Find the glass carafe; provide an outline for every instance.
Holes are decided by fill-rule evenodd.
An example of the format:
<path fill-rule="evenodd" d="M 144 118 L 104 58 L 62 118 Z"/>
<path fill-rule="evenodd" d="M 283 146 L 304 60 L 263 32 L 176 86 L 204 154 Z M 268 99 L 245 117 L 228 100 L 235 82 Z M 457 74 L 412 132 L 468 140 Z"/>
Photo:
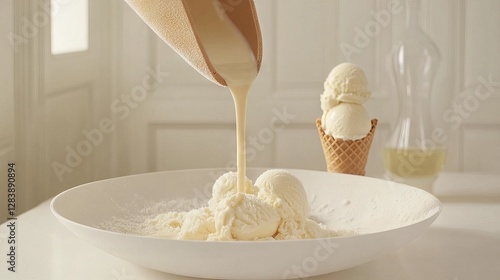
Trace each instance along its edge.
<path fill-rule="evenodd" d="M 398 99 L 399 111 L 398 118 L 384 149 L 384 160 L 386 171 L 386 178 L 422 188 L 428 191 L 432 191 L 432 184 L 445 163 L 446 151 L 444 144 L 435 137 L 442 137 L 443 130 L 435 128 L 433 124 L 431 110 L 431 91 L 440 60 L 439 50 L 433 41 L 422 29 L 420 23 L 420 0 L 406 0 L 406 27 L 401 39 L 395 46 L 388 57 L 389 70 L 396 88 Z"/>

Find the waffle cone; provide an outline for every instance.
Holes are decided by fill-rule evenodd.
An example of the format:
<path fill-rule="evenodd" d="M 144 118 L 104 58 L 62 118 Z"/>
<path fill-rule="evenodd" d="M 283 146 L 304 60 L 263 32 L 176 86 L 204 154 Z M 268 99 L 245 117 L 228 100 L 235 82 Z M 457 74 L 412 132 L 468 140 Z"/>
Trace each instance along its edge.
<path fill-rule="evenodd" d="M 328 172 L 345 173 L 359 175 L 365 175 L 365 169 L 371 145 L 378 121 L 376 118 L 371 121 L 372 127 L 369 133 L 364 138 L 357 140 L 347 140 L 337 139 L 325 133 L 321 125 L 321 120 L 317 119 L 316 123 L 325 158 Z"/>

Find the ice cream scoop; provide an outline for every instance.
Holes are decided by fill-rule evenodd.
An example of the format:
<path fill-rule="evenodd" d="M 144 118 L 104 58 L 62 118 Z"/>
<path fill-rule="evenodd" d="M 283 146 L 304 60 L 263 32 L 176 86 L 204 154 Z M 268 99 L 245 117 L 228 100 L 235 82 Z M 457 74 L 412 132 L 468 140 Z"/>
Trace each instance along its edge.
<path fill-rule="evenodd" d="M 180 239 L 191 240 L 207 240 L 210 234 L 215 233 L 215 227 L 213 214 L 210 208 L 206 207 L 201 207 L 203 208 L 194 209 L 187 213 L 183 222 L 178 236 Z"/>
<path fill-rule="evenodd" d="M 208 201 L 209 206 L 213 208 L 223 200 L 228 198 L 238 192 L 237 187 L 238 174 L 235 172 L 227 172 L 220 176 L 215 182 L 212 191 L 212 198 Z M 253 185 L 252 181 L 246 178 L 244 188 L 245 193 L 250 194 L 257 194 L 257 189 Z"/>
<path fill-rule="evenodd" d="M 306 194 L 301 182 L 293 175 L 287 171 L 278 169 L 276 170 L 269 170 L 265 172 L 258 177 L 255 183 L 259 190 L 258 196 L 261 200 L 270 204 L 281 217 L 281 222 L 278 229 L 278 233 L 273 237 L 276 239 L 296 239 L 303 238 L 306 231 L 306 221 L 309 214 L 309 207 Z"/>
<path fill-rule="evenodd" d="M 260 175 L 255 182 L 255 184 L 259 189 L 258 198 L 272 205 L 278 212 L 283 219 L 289 219 L 304 220 L 309 213 L 309 207 L 306 194 L 301 182 L 293 175 L 285 170 L 277 169 L 273 169 L 265 172 Z"/>
<path fill-rule="evenodd" d="M 192 240 L 230 241 L 239 240 L 290 240 L 339 236 L 339 232 L 335 231 L 308 218 L 309 214 L 309 206 L 305 190 L 299 179 L 286 170 L 269 170 L 258 176 L 255 187 L 248 178 L 245 182 L 245 192 L 237 192 L 237 175 L 234 171 L 223 174 L 215 183 L 213 189 L 213 196 L 209 201 L 207 206 L 193 209 L 187 212 L 168 212 L 160 215 L 147 222 L 159 230 L 151 236 Z"/>
<path fill-rule="evenodd" d="M 350 140 L 357 140 L 366 136 L 369 132 L 371 128 L 371 121 L 366 111 L 362 105 L 369 98 L 371 93 L 367 88 L 367 79 L 363 70 L 357 65 L 350 63 L 342 63 L 333 68 L 324 83 L 324 91 L 320 98 L 323 114 L 321 119 L 322 127 L 327 135 L 330 135 L 337 139 Z"/>
<path fill-rule="evenodd" d="M 322 107 L 325 107 L 323 110 L 333 107 L 326 104 L 323 106 L 323 102 L 333 102 L 330 100 L 334 100 L 337 102 L 345 102 L 361 104 L 365 103 L 371 95 L 370 91 L 367 88 L 367 79 L 363 70 L 358 66 L 352 63 L 342 63 L 332 69 L 324 83 L 324 91 L 322 99 Z M 336 105 L 334 101 L 332 106 Z"/>
<path fill-rule="evenodd" d="M 271 238 L 277 231 L 281 221 L 279 214 L 275 211 L 271 205 L 257 198 L 256 196 L 243 193 L 237 193 L 222 201 L 217 206 L 214 217 L 216 233 L 209 237 L 209 240 L 256 240 L 266 238 Z"/>
<path fill-rule="evenodd" d="M 341 103 L 327 111 L 324 121 L 325 133 L 332 136 L 337 139 L 350 140 L 355 140 L 363 138 L 370 132 L 372 125 L 368 114 L 365 108 L 361 104 L 347 103 Z"/>

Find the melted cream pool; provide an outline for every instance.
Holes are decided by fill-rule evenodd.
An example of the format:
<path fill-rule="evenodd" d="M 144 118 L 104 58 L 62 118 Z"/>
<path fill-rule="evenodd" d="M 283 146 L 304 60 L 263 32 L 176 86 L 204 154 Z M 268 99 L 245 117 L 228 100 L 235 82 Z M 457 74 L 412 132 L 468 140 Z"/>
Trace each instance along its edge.
<path fill-rule="evenodd" d="M 237 139 L 237 147 L 238 191 L 243 193 L 243 188 L 246 172 L 245 131 L 245 122 L 247 97 L 250 88 L 257 75 L 257 63 L 253 53 L 247 41 L 238 29 L 229 18 L 218 1 L 206 0 L 185 0 L 185 4 L 189 7 L 191 14 L 194 26 L 210 61 L 213 66 L 226 82 L 234 100 L 236 115 Z"/>

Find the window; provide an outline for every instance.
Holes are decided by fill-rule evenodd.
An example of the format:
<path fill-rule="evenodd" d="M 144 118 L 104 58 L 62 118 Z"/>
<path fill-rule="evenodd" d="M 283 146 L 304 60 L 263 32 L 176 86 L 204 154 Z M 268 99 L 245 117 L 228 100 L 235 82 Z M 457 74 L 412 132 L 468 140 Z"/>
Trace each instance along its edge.
<path fill-rule="evenodd" d="M 89 5 L 88 0 L 51 0 L 51 54 L 56 55 L 84 51 L 88 50 L 89 44 Z"/>

